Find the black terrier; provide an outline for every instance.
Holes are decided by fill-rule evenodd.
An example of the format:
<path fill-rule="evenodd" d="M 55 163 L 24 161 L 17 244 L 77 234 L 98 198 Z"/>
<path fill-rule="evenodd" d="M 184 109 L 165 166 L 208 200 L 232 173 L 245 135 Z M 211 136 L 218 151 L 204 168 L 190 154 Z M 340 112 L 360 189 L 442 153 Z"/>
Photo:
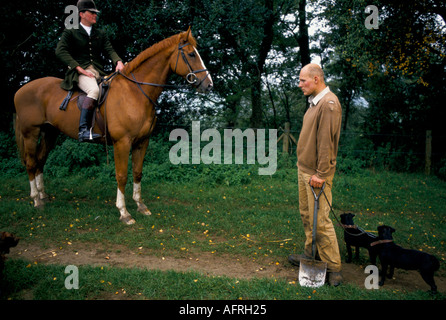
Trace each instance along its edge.
<path fill-rule="evenodd" d="M 344 213 L 340 215 L 341 219 L 341 223 L 344 230 L 344 242 L 345 240 L 348 256 L 346 262 L 349 263 L 352 261 L 352 246 L 356 247 L 355 248 L 355 259 L 359 260 L 359 248 L 362 247 L 367 249 L 369 253 L 370 260 L 372 264 L 376 264 L 376 260 L 377 254 L 375 250 L 369 245 L 378 240 L 377 236 L 371 233 L 365 231 L 354 224 L 353 220 L 354 214 L 350 213 Z"/>
<path fill-rule="evenodd" d="M 0 232 L 0 285 L 1 283 L 3 274 L 4 264 L 4 263 L 6 259 L 5 253 L 6 254 L 10 252 L 10 248 L 13 247 L 17 246 L 18 242 L 19 242 L 19 238 L 15 237 L 12 233 L 6 232 Z"/>
<path fill-rule="evenodd" d="M 438 270 L 440 266 L 439 260 L 434 256 L 424 252 L 409 249 L 405 249 L 395 244 L 393 241 L 392 233 L 396 231 L 394 228 L 387 226 L 378 226 L 378 239 L 377 243 L 371 245 L 377 247 L 382 269 L 381 280 L 378 285 L 383 286 L 387 272 L 389 266 L 389 271 L 388 278 L 392 278 L 395 267 L 407 270 L 418 270 L 424 280 L 431 288 L 432 293 L 437 293 L 437 287 L 434 280 L 434 272 Z"/>

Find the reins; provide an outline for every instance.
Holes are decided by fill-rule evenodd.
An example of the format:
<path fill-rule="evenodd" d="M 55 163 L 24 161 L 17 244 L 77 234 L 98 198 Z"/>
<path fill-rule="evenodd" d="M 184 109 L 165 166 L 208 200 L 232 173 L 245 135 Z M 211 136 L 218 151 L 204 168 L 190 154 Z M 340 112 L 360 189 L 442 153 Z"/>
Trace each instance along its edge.
<path fill-rule="evenodd" d="M 201 85 L 201 84 L 209 75 L 208 69 L 193 70 L 183 50 L 184 46 L 185 47 L 191 44 L 188 43 L 178 46 L 178 53 L 175 66 L 174 72 L 176 73 L 177 68 L 180 55 L 180 53 L 182 57 L 189 70 L 189 74 L 186 75 L 186 80 L 188 83 L 197 87 Z M 141 85 L 145 85 L 157 87 L 177 89 L 180 88 L 186 88 L 188 85 L 181 85 L 161 84 L 145 82 L 140 81 L 136 80 L 135 76 L 131 73 L 132 78 L 119 71 L 118 71 L 111 75 L 113 76 L 116 73 L 118 73 L 126 79 L 134 83 L 136 83 L 141 90 L 142 91 Z M 196 74 L 202 72 L 206 72 L 206 76 L 200 80 Z M 146 97 L 153 103 L 152 99 L 151 99 L 143 92 Z"/>
<path fill-rule="evenodd" d="M 362 229 L 355 225 L 345 225 L 340 222 L 331 205 L 326 195 L 324 190 L 322 190 L 322 192 L 330 208 L 330 210 L 333 214 L 335 218 L 338 223 L 343 229 L 346 234 L 353 236 L 361 236 L 365 234 L 367 234 L 372 237 L 376 237 L 377 236 L 373 234 Z M 349 229 L 355 229 L 360 231 L 360 233 L 354 234 L 346 230 Z"/>
<path fill-rule="evenodd" d="M 186 76 L 186 80 L 190 85 L 194 85 L 195 87 L 199 87 L 202 83 L 209 75 L 208 69 L 193 70 L 183 50 L 184 46 L 185 47 L 191 44 L 187 43 L 178 46 L 178 53 L 176 61 L 174 73 L 177 69 L 180 53 L 182 57 L 190 72 Z M 155 108 L 159 106 L 149 95 L 145 93 L 141 86 L 146 85 L 156 87 L 169 88 L 173 89 L 186 88 L 189 86 L 185 85 L 181 85 L 161 84 L 138 81 L 132 72 L 131 74 L 132 78 L 131 78 L 120 71 L 116 71 L 110 75 L 106 78 L 105 78 L 100 82 L 105 83 L 109 82 L 109 87 L 111 84 L 111 82 L 114 78 L 118 74 L 122 76 L 127 80 L 137 84 L 138 88 L 149 101 L 153 104 Z M 106 99 L 110 90 L 107 90 L 102 100 L 104 107 L 105 143 L 106 147 L 107 161 L 107 166 L 109 163 L 108 153 L 107 130 L 106 105 L 107 101 Z M 200 80 L 196 74 L 202 72 L 206 72 L 206 76 Z"/>
<path fill-rule="evenodd" d="M 171 88 L 175 88 L 175 89 L 184 87 L 184 88 L 188 86 L 182 85 L 177 85 L 161 84 L 151 83 L 147 82 L 137 81 L 132 72 L 131 74 L 133 78 L 133 79 L 129 77 L 123 73 L 119 71 L 116 72 L 118 73 L 126 79 L 136 84 L 141 85 L 147 85 L 156 87 Z"/>

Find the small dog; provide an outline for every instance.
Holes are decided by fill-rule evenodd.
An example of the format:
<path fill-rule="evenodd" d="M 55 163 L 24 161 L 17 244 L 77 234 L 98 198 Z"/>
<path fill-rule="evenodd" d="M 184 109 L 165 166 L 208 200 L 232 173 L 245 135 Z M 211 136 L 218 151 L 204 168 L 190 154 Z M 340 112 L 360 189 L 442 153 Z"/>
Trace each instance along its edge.
<path fill-rule="evenodd" d="M 355 259 L 359 260 L 359 248 L 362 247 L 367 249 L 369 253 L 370 260 L 372 264 L 376 264 L 376 260 L 377 254 L 370 244 L 378 240 L 377 236 L 363 230 L 354 224 L 353 220 L 354 214 L 350 213 L 344 213 L 340 215 L 342 227 L 344 228 L 344 242 L 345 240 L 348 256 L 346 262 L 349 263 L 352 261 L 352 246 L 356 247 L 355 248 Z"/>
<path fill-rule="evenodd" d="M 440 265 L 439 260 L 434 256 L 424 252 L 409 249 L 405 249 L 395 244 L 393 241 L 392 233 L 395 232 L 394 228 L 387 226 L 378 226 L 378 240 L 376 244 L 372 244 L 372 246 L 377 246 L 382 269 L 381 280 L 379 283 L 380 287 L 384 285 L 388 267 L 389 267 L 389 271 L 388 278 L 392 278 L 395 267 L 407 270 L 418 270 L 424 280 L 431 288 L 432 293 L 437 293 L 437 287 L 434 280 L 434 272 L 438 270 Z"/>
<path fill-rule="evenodd" d="M 15 237 L 12 233 L 6 232 L 0 232 L 0 283 L 1 283 L 3 276 L 4 263 L 6 259 L 5 255 L 9 253 L 10 252 L 10 248 L 13 247 L 17 246 L 18 242 L 19 242 L 19 238 Z"/>

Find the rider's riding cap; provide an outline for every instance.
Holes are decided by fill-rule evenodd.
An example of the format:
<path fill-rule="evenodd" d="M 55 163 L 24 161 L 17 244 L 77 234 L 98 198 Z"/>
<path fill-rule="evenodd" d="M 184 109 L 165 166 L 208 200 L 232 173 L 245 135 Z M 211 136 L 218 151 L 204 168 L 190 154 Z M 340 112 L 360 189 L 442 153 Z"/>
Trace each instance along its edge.
<path fill-rule="evenodd" d="M 101 12 L 98 10 L 97 9 L 95 3 L 91 0 L 79 0 L 77 3 L 77 7 L 79 11 L 80 12 L 89 11 L 97 13 Z"/>

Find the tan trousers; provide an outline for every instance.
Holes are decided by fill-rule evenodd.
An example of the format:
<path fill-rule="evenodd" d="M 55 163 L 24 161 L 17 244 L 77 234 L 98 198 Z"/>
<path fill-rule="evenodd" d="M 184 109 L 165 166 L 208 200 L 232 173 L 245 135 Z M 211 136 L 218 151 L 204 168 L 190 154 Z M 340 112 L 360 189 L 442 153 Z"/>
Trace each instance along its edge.
<path fill-rule="evenodd" d="M 341 272 L 341 261 L 338 242 L 332 221 L 329 219 L 330 208 L 323 193 L 319 196 L 319 203 L 317 227 L 316 240 L 316 249 L 322 261 L 326 262 L 328 271 L 333 272 Z M 306 238 L 304 252 L 306 256 L 312 257 L 312 232 L 313 226 L 314 202 L 314 197 L 309 182 L 311 175 L 305 173 L 298 169 L 299 203 L 299 209 L 302 220 Z M 334 175 L 326 179 L 324 191 L 330 203 L 332 203 L 332 195 L 331 191 L 333 178 Z M 316 188 L 314 190 L 317 196 L 321 190 Z"/>
<path fill-rule="evenodd" d="M 94 74 L 95 78 L 91 78 L 83 74 L 79 75 L 78 88 L 87 93 L 87 97 L 91 98 L 95 100 L 98 100 L 99 94 L 99 89 L 98 82 L 101 79 L 100 74 L 93 66 L 88 66 L 85 70 L 90 72 Z"/>

